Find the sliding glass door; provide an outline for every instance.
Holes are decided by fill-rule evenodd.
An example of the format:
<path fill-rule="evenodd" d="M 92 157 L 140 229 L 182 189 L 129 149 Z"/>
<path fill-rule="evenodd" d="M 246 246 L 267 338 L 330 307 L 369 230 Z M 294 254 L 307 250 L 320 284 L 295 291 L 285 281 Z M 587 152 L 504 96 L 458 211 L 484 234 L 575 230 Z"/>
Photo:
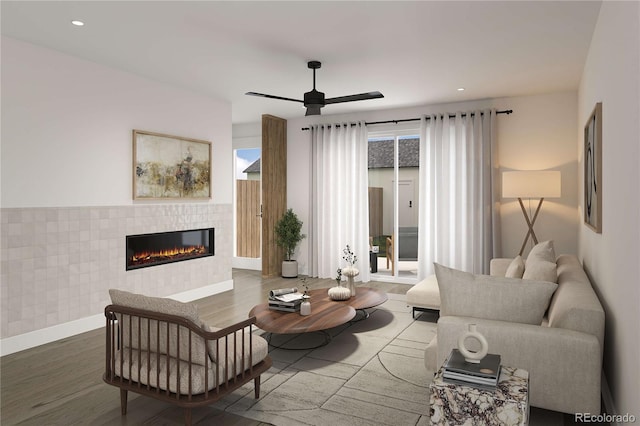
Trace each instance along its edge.
<path fill-rule="evenodd" d="M 372 135 L 369 140 L 369 227 L 372 252 L 370 259 L 370 266 L 375 279 L 412 283 L 417 281 L 418 255 L 418 225 L 419 161 L 420 153 L 419 136 L 415 133 L 411 131 L 378 136 Z"/>

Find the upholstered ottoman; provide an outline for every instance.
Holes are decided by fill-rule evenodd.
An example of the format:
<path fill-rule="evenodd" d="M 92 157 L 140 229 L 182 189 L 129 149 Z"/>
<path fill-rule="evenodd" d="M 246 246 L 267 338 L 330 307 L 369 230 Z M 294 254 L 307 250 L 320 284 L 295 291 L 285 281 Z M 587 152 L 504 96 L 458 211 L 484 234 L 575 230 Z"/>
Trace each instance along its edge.
<path fill-rule="evenodd" d="M 412 312 L 414 319 L 416 311 L 434 311 L 439 312 L 440 308 L 440 297 L 438 284 L 435 275 L 430 275 L 408 290 L 406 294 L 407 304 L 413 308 Z"/>

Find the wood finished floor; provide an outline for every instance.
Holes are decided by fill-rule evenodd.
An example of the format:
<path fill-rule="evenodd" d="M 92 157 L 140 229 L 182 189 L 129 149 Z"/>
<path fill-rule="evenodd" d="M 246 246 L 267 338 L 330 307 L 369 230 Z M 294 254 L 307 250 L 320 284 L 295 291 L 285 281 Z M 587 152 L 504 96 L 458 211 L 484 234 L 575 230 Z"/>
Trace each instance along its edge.
<path fill-rule="evenodd" d="M 131 425 L 135 424 L 158 425 L 183 425 L 183 409 L 129 393 L 128 413 L 125 417 L 120 415 L 119 389 L 104 383 L 101 378 L 104 370 L 104 331 L 99 329 L 0 358 L 0 396 L 1 400 L 0 425 Z M 202 319 L 210 325 L 223 327 L 246 318 L 249 311 L 254 305 L 264 302 L 270 289 L 296 286 L 301 287 L 299 280 L 278 278 L 262 279 L 259 271 L 233 270 L 234 289 L 226 292 L 196 301 Z M 193 424 L 251 426 L 265 424 L 207 407 L 201 407 L 193 410 Z M 368 286 L 381 289 L 389 293 L 405 294 L 410 285 L 377 282 L 369 282 Z M 310 278 L 308 282 L 311 289 L 329 287 L 335 283 L 331 280 L 322 280 Z"/>

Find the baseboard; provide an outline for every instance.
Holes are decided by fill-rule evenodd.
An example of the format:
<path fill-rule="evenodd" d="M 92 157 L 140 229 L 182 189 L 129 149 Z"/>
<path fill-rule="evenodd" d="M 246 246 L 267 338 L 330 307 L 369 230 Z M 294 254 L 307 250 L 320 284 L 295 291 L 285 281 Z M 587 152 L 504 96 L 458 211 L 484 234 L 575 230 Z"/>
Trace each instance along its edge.
<path fill-rule="evenodd" d="M 104 313 L 98 314 L 76 320 L 19 335 L 13 336 L 0 340 L 0 356 L 7 355 L 86 332 L 97 329 L 105 325 Z M 233 289 L 233 279 L 221 282 L 168 296 L 170 298 L 183 302 L 187 302 L 199 299 Z"/>
<path fill-rule="evenodd" d="M 262 259 L 260 258 L 232 257 L 232 267 L 238 269 L 256 270 L 261 271 L 262 269 Z"/>

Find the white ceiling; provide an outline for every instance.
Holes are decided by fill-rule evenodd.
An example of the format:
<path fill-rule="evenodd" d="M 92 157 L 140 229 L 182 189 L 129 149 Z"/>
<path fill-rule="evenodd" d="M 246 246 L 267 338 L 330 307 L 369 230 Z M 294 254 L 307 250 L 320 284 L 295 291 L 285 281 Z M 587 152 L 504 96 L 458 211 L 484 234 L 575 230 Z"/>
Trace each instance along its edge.
<path fill-rule="evenodd" d="M 246 96 L 245 92 L 252 91 L 299 99 L 312 88 L 312 73 L 305 64 L 310 60 L 320 60 L 323 66 L 317 73 L 317 88 L 329 98 L 377 90 L 385 95 L 384 99 L 329 105 L 323 109 L 323 114 L 342 113 L 577 89 L 601 2 L 575 1 L 515 1 L 497 2 L 475 1 L 379 1 L 331 2 L 290 1 L 228 2 L 200 1 L 5 1 L 1 3 L 1 34 L 51 48 L 172 85 L 196 91 L 231 103 L 233 123 L 257 122 L 264 113 L 290 118 L 302 117 L 306 111 L 300 103 Z M 71 25 L 73 18 L 85 21 L 84 28 Z"/>

